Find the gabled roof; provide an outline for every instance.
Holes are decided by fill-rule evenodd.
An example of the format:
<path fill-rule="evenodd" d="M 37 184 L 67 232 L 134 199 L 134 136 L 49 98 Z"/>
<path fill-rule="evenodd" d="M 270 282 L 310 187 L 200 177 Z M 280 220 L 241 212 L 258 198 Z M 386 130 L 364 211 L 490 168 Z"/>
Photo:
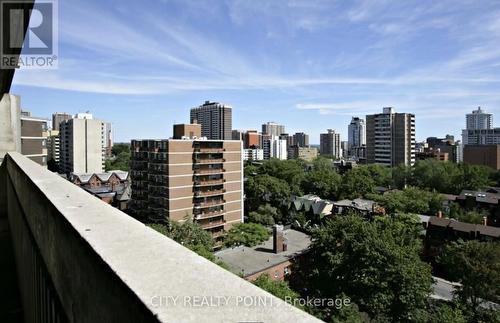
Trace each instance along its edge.
<path fill-rule="evenodd" d="M 117 170 L 116 171 L 112 171 L 101 173 L 72 173 L 70 178 L 73 180 L 76 178 L 83 184 L 85 184 L 89 182 L 93 175 L 94 176 L 95 176 L 104 183 L 109 181 L 110 178 L 114 173 L 121 181 L 129 179 L 128 178 L 129 173 L 125 171 Z"/>
<path fill-rule="evenodd" d="M 294 197 L 293 204 L 296 210 L 301 210 L 302 208 L 307 212 L 312 209 L 313 213 L 316 215 L 323 215 L 330 214 L 332 210 L 333 206 L 333 202 L 328 200 L 324 200 L 315 195 L 309 194 L 299 197 Z"/>

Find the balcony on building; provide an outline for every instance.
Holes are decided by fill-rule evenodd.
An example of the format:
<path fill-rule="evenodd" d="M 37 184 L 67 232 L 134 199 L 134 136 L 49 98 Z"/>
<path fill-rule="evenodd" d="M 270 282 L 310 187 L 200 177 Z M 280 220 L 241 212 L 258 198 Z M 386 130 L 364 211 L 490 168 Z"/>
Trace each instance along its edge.
<path fill-rule="evenodd" d="M 213 154 L 222 154 L 225 150 L 223 147 L 223 142 L 221 141 L 207 141 L 199 140 L 201 141 L 196 141 L 194 142 L 194 146 L 195 158 L 203 158 L 204 155 Z"/>
<path fill-rule="evenodd" d="M 194 182 L 194 186 L 196 187 L 211 186 L 224 184 L 225 180 L 226 179 L 221 178 L 217 178 L 213 179 L 214 178 L 202 179 L 196 178 Z"/>
<path fill-rule="evenodd" d="M 225 202 L 227 202 L 223 199 L 219 198 L 214 198 L 216 199 L 207 199 L 200 201 L 195 201 L 194 206 L 195 209 L 199 209 L 208 208 L 216 206 L 224 205 Z"/>
<path fill-rule="evenodd" d="M 225 223 L 225 220 L 223 220 L 222 216 L 218 218 L 198 221 L 196 222 L 204 229 L 211 229 L 221 227 L 223 227 Z"/>
<path fill-rule="evenodd" d="M 214 207 L 202 209 L 197 209 L 197 212 L 194 213 L 195 217 L 195 219 L 199 220 L 202 219 L 206 219 L 223 216 L 225 212 L 222 206 L 217 206 L 219 207 Z"/>
<path fill-rule="evenodd" d="M 216 168 L 214 167 L 195 167 L 194 170 L 194 174 L 199 176 L 206 175 L 221 174 L 225 172 L 225 169 L 221 167 Z"/>
<path fill-rule="evenodd" d="M 194 196 L 197 197 L 206 197 L 223 195 L 226 191 L 222 188 L 220 187 L 216 189 L 209 189 L 197 190 L 194 192 Z"/>

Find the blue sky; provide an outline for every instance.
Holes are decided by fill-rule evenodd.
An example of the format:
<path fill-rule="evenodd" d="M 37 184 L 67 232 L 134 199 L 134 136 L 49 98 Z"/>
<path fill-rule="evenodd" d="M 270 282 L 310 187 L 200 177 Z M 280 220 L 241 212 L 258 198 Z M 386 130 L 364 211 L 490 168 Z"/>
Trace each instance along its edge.
<path fill-rule="evenodd" d="M 22 107 L 36 115 L 49 117 L 55 111 L 75 113 L 89 110 L 97 117 L 114 123 L 116 141 L 127 141 L 133 138 L 163 138 L 171 136 L 173 123 L 189 122 L 189 109 L 208 100 L 226 103 L 233 107 L 233 129 L 260 129 L 262 122 L 273 121 L 285 124 L 287 132 L 305 131 L 311 135 L 311 143 L 319 143 L 319 134 L 329 128 L 338 129 L 345 141 L 349 118 L 379 112 L 385 106 L 394 106 L 398 112 L 416 113 L 417 139 L 422 140 L 429 136 L 459 135 L 464 125 L 465 114 L 480 105 L 489 112 L 500 115 L 500 1 L 436 1 L 252 0 L 149 0 L 141 1 L 119 0 L 59 0 L 59 68 L 55 70 L 18 70 L 11 92 L 22 96 Z"/>

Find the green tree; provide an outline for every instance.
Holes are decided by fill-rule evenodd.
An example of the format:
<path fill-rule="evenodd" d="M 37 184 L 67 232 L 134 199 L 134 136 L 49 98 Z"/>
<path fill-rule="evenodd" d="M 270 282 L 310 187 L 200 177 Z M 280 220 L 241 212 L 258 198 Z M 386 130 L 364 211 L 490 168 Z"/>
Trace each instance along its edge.
<path fill-rule="evenodd" d="M 312 268 L 309 279 L 310 285 L 316 293 L 322 297 L 331 297 L 345 293 L 359 306 L 360 310 L 367 313 L 374 319 L 389 319 L 393 321 L 408 321 L 417 310 L 425 307 L 432 282 L 430 266 L 420 260 L 421 242 L 419 238 L 420 223 L 415 217 L 404 215 L 392 218 L 377 218 L 371 223 L 357 216 L 349 216 L 337 217 L 327 222 L 324 227 L 314 233 L 309 258 L 315 260 L 310 264 Z"/>
<path fill-rule="evenodd" d="M 474 315 L 478 315 L 478 307 L 484 300 L 500 303 L 500 242 L 481 242 L 473 240 L 471 241 L 462 241 L 454 242 L 446 246 L 438 260 L 444 267 L 450 276 L 451 279 L 461 283 L 456 292 L 457 300 L 466 308 L 472 311 Z"/>
<path fill-rule="evenodd" d="M 375 164 L 368 164 L 370 165 L 365 165 L 359 166 L 366 169 L 374 181 L 375 186 L 389 187 L 393 186 L 392 172 L 391 168 L 382 166 L 383 165 Z"/>
<path fill-rule="evenodd" d="M 248 218 L 249 222 L 262 224 L 263 225 L 274 225 L 275 223 L 275 219 L 281 219 L 281 216 L 277 208 L 273 207 L 270 205 L 266 203 L 267 204 L 261 205 L 258 207 L 257 211 L 254 211 L 250 212 Z"/>
<path fill-rule="evenodd" d="M 406 185 L 410 183 L 412 179 L 412 168 L 403 164 L 400 164 L 392 169 L 392 180 L 394 187 L 399 189 L 403 189 L 407 186 Z"/>
<path fill-rule="evenodd" d="M 184 223 L 170 222 L 167 224 L 148 224 L 149 227 L 170 238 L 195 252 L 199 255 L 207 259 L 228 270 L 228 266 L 220 260 L 215 257 L 212 251 L 213 249 L 213 239 L 209 233 L 201 228 L 198 224 L 188 220 Z"/>
<path fill-rule="evenodd" d="M 304 178 L 305 174 L 304 172 L 305 166 L 304 162 L 296 159 L 292 160 L 281 160 L 273 158 L 265 162 L 261 165 L 259 169 L 259 173 L 271 176 L 281 180 L 287 183 L 292 194 L 298 195 L 302 194 L 301 188 L 301 184 Z"/>
<path fill-rule="evenodd" d="M 129 167 L 131 155 L 130 152 L 123 151 L 113 158 L 105 161 L 105 169 L 106 171 L 117 170 L 129 171 Z"/>
<path fill-rule="evenodd" d="M 341 183 L 341 177 L 334 168 L 330 160 L 321 157 L 314 160 L 313 165 L 313 170 L 307 173 L 306 174 L 302 184 L 303 191 L 308 194 L 314 194 L 325 199 L 335 199 Z"/>
<path fill-rule="evenodd" d="M 171 221 L 167 224 L 148 224 L 148 226 L 161 233 L 190 249 L 205 249 L 211 251 L 213 248 L 213 240 L 209 232 L 202 229 L 200 225 L 188 220 L 182 223 Z"/>
<path fill-rule="evenodd" d="M 290 186 L 284 180 L 265 174 L 252 177 L 249 177 L 245 184 L 246 203 L 249 211 L 257 210 L 262 203 L 268 203 L 272 206 L 280 209 L 280 210 L 288 205 L 291 194 Z"/>
<path fill-rule="evenodd" d="M 126 143 L 115 143 L 112 148 L 112 153 L 114 156 L 118 156 L 121 153 L 125 152 L 129 153 L 130 151 L 130 144 Z"/>
<path fill-rule="evenodd" d="M 339 194 L 340 198 L 354 199 L 356 198 L 363 197 L 367 194 L 374 192 L 375 185 L 375 181 L 372 177 L 371 173 L 367 168 L 363 167 L 357 167 L 350 170 L 343 176 L 342 181 L 340 188 Z"/>
<path fill-rule="evenodd" d="M 369 195 L 368 197 L 375 200 L 385 207 L 386 210 L 390 215 L 398 212 L 407 213 L 435 215 L 442 207 L 442 202 L 444 201 L 444 197 L 437 193 L 427 191 L 414 187 L 409 187 L 401 191 L 389 192 L 383 195 Z"/>
<path fill-rule="evenodd" d="M 429 316 L 429 323 L 448 323 L 446 322 L 455 323 L 466 323 L 467 320 L 460 308 L 456 306 L 451 306 L 445 303 L 443 303 L 438 306 L 432 309 Z"/>
<path fill-rule="evenodd" d="M 250 247 L 252 247 L 267 240 L 270 235 L 269 231 L 263 226 L 261 224 L 253 223 L 239 223 L 232 226 L 225 236 L 225 245 L 228 247 L 243 245 Z"/>
<path fill-rule="evenodd" d="M 441 161 L 434 159 L 426 159 L 428 160 L 417 161 L 407 183 L 423 189 L 431 190 L 435 190 L 442 193 L 446 193 L 459 194 L 463 189 L 476 190 L 494 184 L 490 178 L 494 175 L 489 168 L 482 166 L 463 164 L 464 163 L 457 164 L 449 162 Z"/>
<path fill-rule="evenodd" d="M 257 286 L 266 291 L 279 298 L 283 300 L 292 301 L 299 298 L 299 294 L 290 288 L 289 284 L 285 281 L 277 281 L 270 278 L 268 274 L 263 274 L 258 277 L 253 283 Z"/>

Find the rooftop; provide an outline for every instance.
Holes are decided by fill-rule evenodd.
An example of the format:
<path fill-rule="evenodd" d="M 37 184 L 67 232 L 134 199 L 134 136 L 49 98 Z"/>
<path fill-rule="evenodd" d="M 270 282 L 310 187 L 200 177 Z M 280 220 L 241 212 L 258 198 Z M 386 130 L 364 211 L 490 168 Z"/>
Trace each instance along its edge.
<path fill-rule="evenodd" d="M 273 239 L 272 237 L 266 241 L 254 247 L 241 246 L 222 250 L 215 253 L 216 257 L 228 265 L 230 269 L 233 273 L 240 274 L 247 276 L 259 272 L 268 268 L 287 261 L 303 253 L 310 246 L 311 242 L 310 238 L 307 234 L 291 229 L 283 231 L 287 244 L 287 250 L 277 254 L 273 252 Z"/>

